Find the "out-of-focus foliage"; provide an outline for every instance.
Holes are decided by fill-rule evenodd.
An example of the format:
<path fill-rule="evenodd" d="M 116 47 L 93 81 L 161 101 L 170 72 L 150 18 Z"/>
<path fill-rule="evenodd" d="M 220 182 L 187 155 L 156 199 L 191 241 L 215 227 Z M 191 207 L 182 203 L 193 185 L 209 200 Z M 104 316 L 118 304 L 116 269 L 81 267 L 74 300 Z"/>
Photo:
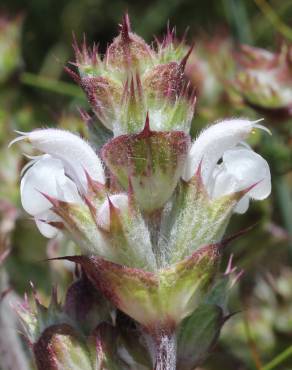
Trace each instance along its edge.
<path fill-rule="evenodd" d="M 87 136 L 87 127 L 81 118 L 77 108 L 89 109 L 87 103 L 81 92 L 63 72 L 63 65 L 74 57 L 71 48 L 73 30 L 78 40 L 82 40 L 84 31 L 90 43 L 99 40 L 101 52 L 116 32 L 116 24 L 126 9 L 130 12 L 134 29 L 148 40 L 154 33 L 159 38 L 168 20 L 177 27 L 177 35 L 181 38 L 186 27 L 190 26 L 187 38 L 189 44 L 194 43 L 195 47 L 187 67 L 187 73 L 191 82 L 197 88 L 198 98 L 192 130 L 194 136 L 203 127 L 220 118 L 243 116 L 256 119 L 265 118 L 265 125 L 272 130 L 272 138 L 256 133 L 250 142 L 266 157 L 272 168 L 273 196 L 263 203 L 253 205 L 247 217 L 234 218 L 228 234 L 254 224 L 254 229 L 232 246 L 236 264 L 245 270 L 236 292 L 232 297 L 233 309 L 240 312 L 230 319 L 223 332 L 222 338 L 203 370 L 239 370 L 260 369 L 291 345 L 292 329 L 292 296 L 291 291 L 292 277 L 292 121 L 291 117 L 292 75 L 291 37 L 283 40 L 283 24 L 292 32 L 292 0 L 251 1 L 235 0 L 210 1 L 172 0 L 143 1 L 67 0 L 2 0 L 0 15 L 0 257 L 0 330 L 2 339 L 2 312 L 8 309 L 7 299 L 21 300 L 24 292 L 29 290 L 29 281 L 35 282 L 44 302 L 48 302 L 51 285 L 57 283 L 62 296 L 72 280 L 75 265 L 59 261 L 45 262 L 47 258 L 75 254 L 77 247 L 64 238 L 49 242 L 40 236 L 33 223 L 22 211 L 19 202 L 19 173 L 24 164 L 21 154 L 35 155 L 24 144 L 7 149 L 8 142 L 14 137 L 13 130 L 27 131 L 40 126 L 61 126 Z M 21 342 L 13 334 L 7 335 L 24 369 L 33 368 Z M 4 361 L 4 351 L 7 360 L 7 342 L 4 347 L 0 338 L 0 370 L 10 369 Z M 263 11 L 268 8 L 257 6 L 268 3 L 274 10 L 278 20 L 272 22 Z M 274 369 L 289 370 L 292 366 L 292 356 Z M 11 320 L 11 327 L 15 326 L 15 317 L 7 315 L 7 320 Z M 23 369 L 15 361 L 13 370 Z M 279 79 L 276 71 L 285 69 Z M 251 46 L 266 50 L 251 49 Z M 241 43 L 250 45 L 242 48 Z M 11 287 L 15 293 L 8 292 Z"/>
<path fill-rule="evenodd" d="M 21 33 L 21 29 L 22 17 L 18 16 L 13 19 L 6 18 L 3 14 L 0 20 L 0 83 L 3 83 L 12 73 L 16 68 L 20 66 L 21 62 L 21 51 L 20 47 Z"/>

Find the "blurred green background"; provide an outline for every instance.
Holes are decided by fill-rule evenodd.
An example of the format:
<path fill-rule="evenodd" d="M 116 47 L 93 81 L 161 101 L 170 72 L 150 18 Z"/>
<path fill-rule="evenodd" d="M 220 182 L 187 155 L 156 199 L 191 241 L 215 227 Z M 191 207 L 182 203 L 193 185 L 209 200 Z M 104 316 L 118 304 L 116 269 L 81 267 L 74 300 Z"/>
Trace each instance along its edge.
<path fill-rule="evenodd" d="M 292 0 L 146 0 L 139 1 L 79 0 L 1 0 L 0 7 L 0 162 L 0 251 L 11 247 L 11 252 L 2 268 L 5 274 L 4 288 L 10 286 L 20 295 L 29 290 L 29 281 L 34 281 L 45 300 L 53 284 L 57 283 L 63 293 L 71 278 L 73 266 L 43 262 L 44 258 L 71 253 L 77 247 L 65 240 L 47 241 L 37 231 L 33 223 L 21 209 L 19 203 L 19 176 L 21 167 L 26 163 L 21 152 L 32 154 L 25 145 L 8 150 L 7 145 L 14 136 L 13 129 L 27 131 L 40 126 L 59 126 L 86 134 L 86 129 L 78 113 L 78 107 L 89 108 L 83 93 L 64 72 L 64 65 L 74 60 L 72 49 L 72 31 L 80 42 L 85 34 L 89 45 L 95 42 L 99 43 L 99 50 L 103 54 L 107 45 L 117 33 L 117 26 L 126 10 L 130 14 L 133 30 L 150 42 L 154 36 L 161 37 L 166 30 L 167 22 L 176 27 L 178 37 L 182 37 L 188 27 L 187 42 L 195 44 L 194 65 L 197 57 L 202 66 L 208 65 L 199 76 L 200 81 L 207 81 L 212 77 L 209 88 L 199 94 L 198 107 L 194 119 L 192 133 L 196 133 L 199 129 L 215 120 L 229 116 L 244 116 L 257 119 L 264 115 L 267 125 L 273 132 L 272 138 L 256 134 L 251 143 L 270 162 L 273 179 L 273 196 L 261 204 L 253 204 L 247 215 L 234 217 L 228 233 L 237 231 L 252 224 L 257 223 L 251 232 L 233 245 L 227 254 L 234 253 L 235 264 L 246 271 L 231 297 L 231 311 L 242 311 L 230 320 L 223 332 L 222 339 L 205 366 L 205 370 L 229 370 L 270 369 L 292 370 L 292 362 L 292 230 L 291 169 L 292 137 L 291 118 L 273 118 L 252 108 L 232 95 L 226 93 L 226 80 L 235 73 L 234 56 L 230 51 L 231 47 L 237 49 L 239 42 L 275 51 L 283 39 L 292 44 Z M 217 49 L 208 48 L 207 44 L 218 39 Z M 195 68 L 190 68 L 190 76 L 197 75 Z M 227 255 L 222 267 L 226 265 Z M 292 92 L 292 76 L 290 88 Z"/>

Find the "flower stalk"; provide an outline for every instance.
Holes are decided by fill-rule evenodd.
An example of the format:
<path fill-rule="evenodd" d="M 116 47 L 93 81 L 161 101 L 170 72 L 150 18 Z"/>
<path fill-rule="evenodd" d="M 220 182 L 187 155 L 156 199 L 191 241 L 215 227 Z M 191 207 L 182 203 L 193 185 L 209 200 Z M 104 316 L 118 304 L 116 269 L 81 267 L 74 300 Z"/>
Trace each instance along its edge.
<path fill-rule="evenodd" d="M 163 333 L 159 333 L 159 336 L 155 340 L 155 351 L 156 357 L 154 370 L 166 370 L 164 369 L 175 370 L 176 368 L 176 340 L 175 335 L 171 334 Z"/>

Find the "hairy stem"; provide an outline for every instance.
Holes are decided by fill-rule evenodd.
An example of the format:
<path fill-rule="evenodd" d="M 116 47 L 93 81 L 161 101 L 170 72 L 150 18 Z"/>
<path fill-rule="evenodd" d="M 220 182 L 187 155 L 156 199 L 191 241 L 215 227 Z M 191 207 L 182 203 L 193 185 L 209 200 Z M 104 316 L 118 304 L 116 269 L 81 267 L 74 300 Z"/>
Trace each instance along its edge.
<path fill-rule="evenodd" d="M 155 338 L 156 347 L 156 351 L 155 356 L 156 354 L 155 365 L 154 370 L 175 370 L 176 368 L 176 340 L 175 335 L 171 335 L 162 333 L 160 335 Z"/>

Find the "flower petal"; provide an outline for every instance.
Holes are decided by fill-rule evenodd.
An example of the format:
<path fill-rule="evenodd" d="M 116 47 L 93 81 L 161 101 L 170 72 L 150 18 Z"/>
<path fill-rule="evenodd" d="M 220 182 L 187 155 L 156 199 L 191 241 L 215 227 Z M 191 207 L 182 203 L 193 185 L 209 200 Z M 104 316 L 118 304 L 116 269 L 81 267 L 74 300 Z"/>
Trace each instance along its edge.
<path fill-rule="evenodd" d="M 248 209 L 250 201 L 250 198 L 247 193 L 246 195 L 243 196 L 237 204 L 234 209 L 234 212 L 240 214 L 244 214 Z"/>
<path fill-rule="evenodd" d="M 40 214 L 39 214 L 35 217 L 35 221 L 38 228 L 42 235 L 48 238 L 54 238 L 59 232 L 59 230 L 55 227 L 47 223 L 48 222 L 57 222 L 61 221 L 61 218 L 53 212 L 49 210 Z"/>
<path fill-rule="evenodd" d="M 21 181 L 20 189 L 22 206 L 29 214 L 34 215 L 44 212 L 51 208 L 51 203 L 39 192 L 43 192 L 53 197 L 58 197 L 56 178 L 64 176 L 64 171 L 62 163 L 60 160 L 46 157 L 42 159 L 32 165 L 26 172 Z"/>
<path fill-rule="evenodd" d="M 40 129 L 24 134 L 23 138 L 28 140 L 35 148 L 43 152 L 51 155 L 62 160 L 66 167 L 66 171 L 75 181 L 85 189 L 87 184 L 85 173 L 86 170 L 91 178 L 103 184 L 105 183 L 105 177 L 101 161 L 89 144 L 78 136 L 68 131 L 56 129 Z"/>
<path fill-rule="evenodd" d="M 243 119 L 235 119 L 231 120 L 226 120 L 216 124 L 208 128 L 202 132 L 192 145 L 186 164 L 183 179 L 187 181 L 194 175 L 201 161 L 202 161 L 202 177 L 205 185 L 207 183 L 211 174 L 218 161 L 223 155 L 225 151 L 232 148 L 238 144 L 238 143 L 247 138 L 254 128 L 258 127 L 259 128 L 266 129 L 262 126 L 257 124 L 258 121 L 254 122 Z"/>
<path fill-rule="evenodd" d="M 35 217 L 35 221 L 38 228 L 41 234 L 47 238 L 53 238 L 58 235 L 59 230 L 53 226 L 43 221 L 39 220 L 36 218 Z"/>
<path fill-rule="evenodd" d="M 238 184 L 236 179 L 233 175 L 233 174 L 228 172 L 225 167 L 224 164 L 223 164 L 216 166 L 216 167 L 212 175 L 212 176 L 208 182 L 208 187 L 207 185 L 208 192 L 212 199 L 214 199 L 224 195 L 229 194 L 234 192 Z"/>
<path fill-rule="evenodd" d="M 76 186 L 69 178 L 65 176 L 63 164 L 61 160 L 45 155 L 28 169 L 21 181 L 21 200 L 23 208 L 31 215 L 35 216 L 49 210 L 53 205 L 40 193 L 44 193 L 57 199 L 69 202 L 80 202 L 81 200 Z"/>
<path fill-rule="evenodd" d="M 263 200 L 269 196 L 271 192 L 271 176 L 269 166 L 266 160 L 252 150 L 244 149 L 233 149 L 225 152 L 223 156 L 223 162 L 227 172 L 233 176 L 236 180 L 237 184 L 233 191 L 238 191 L 246 189 L 252 185 L 257 184 L 247 193 L 252 199 Z"/>
<path fill-rule="evenodd" d="M 254 185 L 251 189 L 238 203 L 234 210 L 236 213 L 244 213 L 248 208 L 250 198 L 261 200 L 267 198 L 271 191 L 271 179 L 270 170 L 268 164 L 260 155 L 249 149 L 240 148 L 236 148 L 231 150 L 226 151 L 223 156 L 223 163 L 217 167 L 214 178 L 214 182 L 211 197 L 214 198 L 240 191 L 245 190 Z"/>
<path fill-rule="evenodd" d="M 57 185 L 58 194 L 57 198 L 58 200 L 62 200 L 69 203 L 77 203 L 82 204 L 83 202 L 78 192 L 78 190 L 75 183 L 66 176 L 65 175 L 56 179 Z"/>

